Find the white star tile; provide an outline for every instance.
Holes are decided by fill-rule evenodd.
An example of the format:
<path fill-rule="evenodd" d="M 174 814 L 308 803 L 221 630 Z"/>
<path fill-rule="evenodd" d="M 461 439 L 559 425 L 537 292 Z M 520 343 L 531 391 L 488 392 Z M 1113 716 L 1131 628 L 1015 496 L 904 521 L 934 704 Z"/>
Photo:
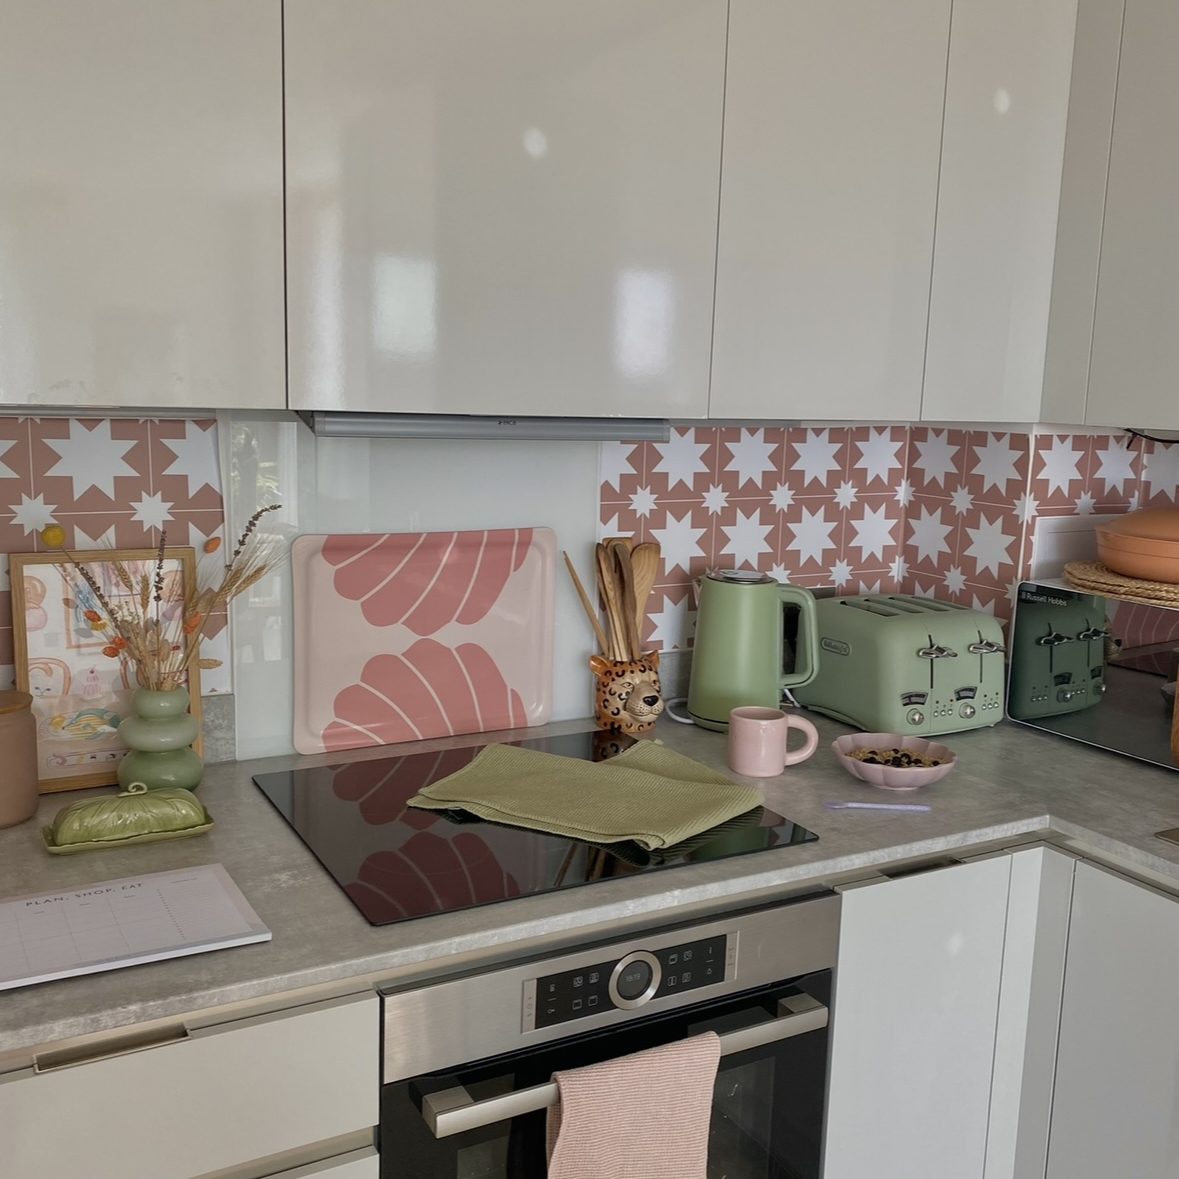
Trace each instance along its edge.
<path fill-rule="evenodd" d="M 958 566 L 954 566 L 947 571 L 944 578 L 946 589 L 953 594 L 958 594 L 962 593 L 965 587 L 966 581 L 965 575 Z"/>
<path fill-rule="evenodd" d="M 713 515 L 717 514 L 727 507 L 730 495 L 722 488 L 714 484 L 709 487 L 702 497 L 703 506 Z"/>
<path fill-rule="evenodd" d="M 923 473 L 927 483 L 944 484 L 945 477 L 959 471 L 956 460 L 961 447 L 950 444 L 947 431 L 930 431 L 927 439 L 914 442 L 917 452 L 912 465 Z"/>
<path fill-rule="evenodd" d="M 1094 514 L 1096 500 L 1090 492 L 1086 491 L 1075 501 L 1075 511 L 1077 515 L 1081 516 Z"/>
<path fill-rule="evenodd" d="M 867 596 L 879 595 L 882 591 L 881 581 L 879 579 L 870 584 L 864 581 L 860 581 L 859 594 Z"/>
<path fill-rule="evenodd" d="M 923 507 L 920 516 L 909 521 L 910 535 L 910 545 L 917 550 L 918 560 L 931 560 L 936 564 L 941 555 L 950 551 L 950 546 L 946 538 L 954 526 L 942 522 L 942 509 Z"/>
<path fill-rule="evenodd" d="M 891 565 L 890 570 L 890 574 L 894 581 L 899 583 L 903 582 L 908 573 L 908 564 L 903 556 L 898 556 Z"/>
<path fill-rule="evenodd" d="M 690 561 L 705 556 L 700 540 L 707 529 L 694 527 L 691 521 L 691 512 L 686 510 L 682 518 L 677 518 L 669 511 L 665 527 L 651 530 L 652 536 L 660 543 L 665 569 L 668 573 L 677 568 L 681 568 L 686 575 L 689 571 Z"/>
<path fill-rule="evenodd" d="M 184 438 L 162 440 L 164 446 L 173 452 L 176 457 L 164 469 L 163 474 L 171 476 L 184 476 L 187 482 L 188 496 L 190 501 L 206 484 L 220 495 L 221 487 L 216 426 L 205 431 L 196 421 L 186 420 Z"/>
<path fill-rule="evenodd" d="M 840 443 L 831 441 L 828 429 L 808 430 L 805 441 L 791 444 L 798 455 L 793 468 L 802 472 L 804 476 L 804 486 L 815 481 L 825 483 L 828 475 L 840 468 L 835 456 Z"/>
<path fill-rule="evenodd" d="M 770 455 L 774 448 L 774 443 L 766 441 L 764 430 L 758 429 L 741 430 L 741 435 L 737 441 L 724 443 L 731 456 L 724 469 L 737 475 L 737 489 L 747 483 L 760 484 L 763 475 L 776 469 L 770 460 Z"/>
<path fill-rule="evenodd" d="M 959 487 L 951 495 L 950 499 L 951 505 L 957 514 L 964 514 L 973 507 L 973 498 L 969 491 L 964 487 Z"/>
<path fill-rule="evenodd" d="M 834 497 L 836 504 L 844 508 L 848 508 L 856 502 L 858 494 L 855 486 L 849 481 L 845 481 L 836 489 Z"/>
<path fill-rule="evenodd" d="M 602 485 L 612 485 L 616 491 L 621 491 L 621 482 L 624 477 L 637 473 L 631 460 L 637 449 L 635 443 L 613 442 L 602 442 L 599 449 L 599 478 Z"/>
<path fill-rule="evenodd" d="M 1036 517 L 1039 507 L 1038 501 L 1033 497 L 1025 493 L 1021 495 L 1015 506 L 1015 512 L 1020 521 L 1026 524 Z"/>
<path fill-rule="evenodd" d="M 685 430 L 673 429 L 668 443 L 655 443 L 655 449 L 661 456 L 654 469 L 657 473 L 667 474 L 669 491 L 680 483 L 691 489 L 695 475 L 707 473 L 707 465 L 702 457 L 708 448 L 707 443 L 696 443 L 694 430 L 690 428 Z"/>
<path fill-rule="evenodd" d="M 855 538 L 850 542 L 850 546 L 860 549 L 862 561 L 866 562 L 870 555 L 882 559 L 886 548 L 895 544 L 893 529 L 896 521 L 888 517 L 886 508 L 882 505 L 879 509 L 865 508 L 863 518 L 850 520 L 855 532 Z"/>
<path fill-rule="evenodd" d="M 94 523 L 90 521 L 84 515 L 75 518 L 74 525 L 77 533 L 87 536 L 92 541 L 94 548 L 117 547 L 116 532 L 116 525 L 111 525 L 103 530 L 101 523 Z"/>
<path fill-rule="evenodd" d="M 153 495 L 145 495 L 137 502 L 131 503 L 135 509 L 132 519 L 143 524 L 147 529 L 155 529 L 162 528 L 168 520 L 173 518 L 170 510 L 173 504 L 163 501 L 162 493 L 157 493 Z"/>
<path fill-rule="evenodd" d="M 832 582 L 837 588 L 844 588 L 852 578 L 853 574 L 853 569 L 850 563 L 844 560 L 838 560 L 830 570 L 830 575 Z"/>
<path fill-rule="evenodd" d="M 22 492 L 20 503 L 9 508 L 13 515 L 13 523 L 23 528 L 26 535 L 31 535 L 53 522 L 57 506 L 45 504 L 43 494 L 31 497 Z"/>
<path fill-rule="evenodd" d="M 1072 436 L 1054 437 L 1050 446 L 1039 453 L 1043 466 L 1037 478 L 1047 483 L 1049 496 L 1055 491 L 1067 492 L 1070 483 L 1081 478 L 1079 464 L 1085 453 L 1075 449 L 1072 443 Z"/>
<path fill-rule="evenodd" d="M 1110 437 L 1105 446 L 1096 450 L 1095 455 L 1099 463 L 1096 477 L 1105 483 L 1107 490 L 1116 490 L 1121 492 L 1126 485 L 1133 482 L 1135 478 L 1133 467 L 1135 453 L 1123 440 Z"/>
<path fill-rule="evenodd" d="M 821 564 L 825 563 L 823 555 L 826 551 L 837 548 L 836 544 L 829 538 L 838 521 L 827 522 L 824 509 L 821 507 L 813 512 L 806 508 L 802 509 L 802 519 L 798 522 L 786 525 L 793 531 L 793 536 L 786 546 L 787 550 L 799 553 L 801 564 L 812 560 Z"/>
<path fill-rule="evenodd" d="M 784 511 L 793 505 L 795 498 L 793 491 L 787 485 L 783 484 L 771 490 L 770 495 L 770 501 L 773 507 L 781 511 Z"/>
<path fill-rule="evenodd" d="M 866 473 L 869 482 L 879 479 L 891 482 L 891 471 L 902 467 L 902 462 L 896 455 L 902 443 L 891 438 L 889 429 L 873 429 L 867 441 L 855 443 L 860 452 L 860 457 L 853 465 Z"/>
<path fill-rule="evenodd" d="M 644 487 L 636 490 L 630 497 L 631 508 L 637 516 L 645 518 L 654 510 L 657 502 L 656 498 L 649 488 Z"/>
<path fill-rule="evenodd" d="M 598 534 L 598 540 L 608 536 L 618 536 L 624 534 L 620 517 L 617 513 L 599 525 Z"/>
<path fill-rule="evenodd" d="M 973 447 L 976 460 L 972 473 L 981 476 L 983 483 L 983 494 L 990 487 L 994 487 L 1001 493 L 1005 492 L 1007 480 L 1017 477 L 1016 465 L 1020 452 L 1011 447 L 1008 441 L 1009 435 L 988 434 L 985 444 Z"/>
<path fill-rule="evenodd" d="M 738 510 L 735 524 L 720 527 L 728 540 L 721 550 L 723 555 L 732 557 L 735 568 L 747 564 L 756 568 L 760 556 L 771 551 L 771 546 L 766 538 L 774 525 L 760 523 L 759 511 L 755 509 L 747 514 Z"/>
<path fill-rule="evenodd" d="M 974 558 L 978 572 L 987 570 L 997 577 L 1002 566 L 1011 563 L 1007 551 L 1015 538 L 1003 531 L 1003 518 L 998 515 L 993 523 L 982 516 L 978 527 L 965 529 L 971 541 L 966 550 L 966 555 Z"/>
<path fill-rule="evenodd" d="M 69 477 L 72 487 L 72 496 L 75 502 L 92 486 L 112 499 L 115 494 L 114 481 L 116 477 L 138 477 L 138 472 L 125 461 L 125 456 L 137 444 L 132 440 L 112 439 L 110 419 L 101 419 L 93 429 L 88 429 L 80 419 L 72 418 L 68 420 L 69 436 L 63 439 L 45 439 L 45 444 L 59 456 L 57 462 L 46 472 L 47 476 Z"/>
<path fill-rule="evenodd" d="M 686 591 L 679 602 L 672 601 L 669 597 L 664 597 L 662 609 L 650 612 L 648 616 L 653 624 L 653 631 L 650 641 L 665 650 L 684 649 L 690 646 L 695 628 L 696 612 L 690 608 L 691 594 Z"/>
<path fill-rule="evenodd" d="M 903 479 L 897 485 L 894 492 L 894 497 L 897 503 L 906 508 L 911 502 L 913 494 L 913 488 L 909 480 Z"/>
<path fill-rule="evenodd" d="M 775 564 L 768 572 L 768 576 L 784 584 L 790 583 L 790 573 L 783 564 Z"/>
<path fill-rule="evenodd" d="M 19 477 L 15 471 L 4 461 L 5 457 L 13 447 L 17 445 L 16 440 L 0 440 L 0 478 L 9 477 Z"/>
<path fill-rule="evenodd" d="M 1153 450 L 1146 455 L 1143 478 L 1145 483 L 1149 486 L 1149 499 L 1162 494 L 1174 501 L 1179 497 L 1179 444 L 1166 444 L 1156 443 Z"/>

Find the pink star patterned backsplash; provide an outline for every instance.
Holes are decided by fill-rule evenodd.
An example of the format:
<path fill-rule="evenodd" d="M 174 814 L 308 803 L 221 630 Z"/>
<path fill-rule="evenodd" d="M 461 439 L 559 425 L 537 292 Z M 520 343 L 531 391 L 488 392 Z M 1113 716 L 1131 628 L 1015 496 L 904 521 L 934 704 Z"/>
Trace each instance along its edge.
<path fill-rule="evenodd" d="M 692 581 L 711 567 L 756 570 L 807 587 L 835 586 L 839 593 L 900 592 L 943 598 L 1009 618 L 1011 587 L 1029 572 L 1036 519 L 1051 515 L 1105 514 L 1179 502 L 1179 445 L 1129 440 L 1124 435 L 1040 435 L 918 426 L 753 427 L 675 427 L 668 443 L 609 443 L 601 447 L 600 532 L 660 542 L 664 561 L 650 601 L 644 639 L 651 647 L 668 650 L 690 647 L 695 616 Z"/>
<path fill-rule="evenodd" d="M 13 683 L 13 639 L 7 554 L 45 550 L 38 533 L 50 522 L 63 526 L 70 550 L 154 547 L 164 526 L 169 544 L 201 546 L 212 536 L 223 536 L 224 516 L 215 419 L 41 418 L 0 415 L 0 687 Z M 229 690 L 218 671 L 204 674 L 202 691 Z"/>

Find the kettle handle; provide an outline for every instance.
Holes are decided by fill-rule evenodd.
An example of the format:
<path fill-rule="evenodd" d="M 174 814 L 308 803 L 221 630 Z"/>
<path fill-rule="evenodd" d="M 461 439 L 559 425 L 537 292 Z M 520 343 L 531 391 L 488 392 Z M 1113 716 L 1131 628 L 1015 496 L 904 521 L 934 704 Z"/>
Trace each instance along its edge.
<path fill-rule="evenodd" d="M 798 641 L 795 653 L 795 668 L 791 673 L 781 672 L 780 686 L 785 689 L 800 687 L 812 681 L 817 673 L 818 643 L 815 600 L 809 589 L 780 583 L 778 587 L 783 612 L 789 606 L 796 606 L 799 612 Z"/>

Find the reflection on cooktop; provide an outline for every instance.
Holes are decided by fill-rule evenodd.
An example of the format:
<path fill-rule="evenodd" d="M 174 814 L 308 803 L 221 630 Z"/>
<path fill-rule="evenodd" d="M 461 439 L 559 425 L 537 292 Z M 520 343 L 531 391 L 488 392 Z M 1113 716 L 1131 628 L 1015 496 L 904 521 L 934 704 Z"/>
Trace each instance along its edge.
<path fill-rule="evenodd" d="M 483 747 L 482 743 L 455 749 L 254 776 L 253 780 L 370 922 L 378 925 L 637 874 L 816 840 L 813 833 L 762 807 L 679 844 L 652 854 L 635 844 L 597 845 L 452 814 L 409 808 L 406 801 L 422 788 L 453 773 L 473 761 Z M 514 742 L 520 746 L 571 757 L 602 760 L 631 742 L 626 738 L 592 732 Z"/>

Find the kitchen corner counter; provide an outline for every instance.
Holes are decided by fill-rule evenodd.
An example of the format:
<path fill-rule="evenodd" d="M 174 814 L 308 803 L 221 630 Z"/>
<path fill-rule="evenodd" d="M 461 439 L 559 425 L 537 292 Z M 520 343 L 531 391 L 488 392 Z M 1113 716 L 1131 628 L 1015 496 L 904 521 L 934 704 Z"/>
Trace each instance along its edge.
<path fill-rule="evenodd" d="M 930 812 L 828 811 L 825 800 L 883 801 L 895 796 L 854 781 L 835 761 L 828 743 L 847 728 L 819 718 L 823 743 L 813 759 L 761 784 L 768 806 L 820 834 L 819 842 L 708 862 L 382 927 L 370 927 L 252 783 L 252 774 L 308 765 L 393 756 L 390 748 L 314 758 L 278 758 L 208 767 L 199 795 L 217 824 L 207 836 L 68 857 L 49 857 L 41 844 L 40 827 L 74 795 L 46 795 L 36 820 L 0 832 L 0 898 L 75 887 L 113 878 L 220 862 L 273 933 L 273 941 L 12 990 L 0 995 L 0 1071 L 33 1048 L 153 1021 L 174 1020 L 233 1004 L 284 1003 L 289 993 L 323 994 L 362 990 L 384 980 L 419 977 L 525 953 L 532 944 L 553 945 L 642 929 L 673 909 L 678 919 L 822 885 L 888 864 L 1042 833 L 1151 879 L 1179 886 L 1179 847 L 1157 838 L 1154 832 L 1179 825 L 1179 775 L 1009 723 L 947 738 L 959 757 L 958 768 L 939 784 L 899 799 L 930 803 Z M 656 734 L 672 748 L 723 770 L 726 737 L 663 719 Z M 584 730 L 588 723 L 568 722 L 498 738 Z M 471 743 L 474 737 L 420 743 L 423 750 Z"/>

